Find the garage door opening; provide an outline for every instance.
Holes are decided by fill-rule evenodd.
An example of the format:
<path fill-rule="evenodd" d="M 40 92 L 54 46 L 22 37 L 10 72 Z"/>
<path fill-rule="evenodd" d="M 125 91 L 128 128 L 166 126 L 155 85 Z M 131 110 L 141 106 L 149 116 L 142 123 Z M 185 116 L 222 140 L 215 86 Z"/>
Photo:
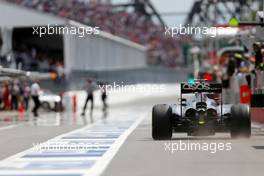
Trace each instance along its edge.
<path fill-rule="evenodd" d="M 12 38 L 12 42 L 14 54 L 15 67 L 18 69 L 21 69 L 29 71 L 52 72 L 56 70 L 56 67 L 64 65 L 63 46 L 63 35 L 45 35 L 41 37 L 37 36 L 38 35 L 33 35 L 33 30 L 31 26 L 27 28 L 14 28 Z"/>

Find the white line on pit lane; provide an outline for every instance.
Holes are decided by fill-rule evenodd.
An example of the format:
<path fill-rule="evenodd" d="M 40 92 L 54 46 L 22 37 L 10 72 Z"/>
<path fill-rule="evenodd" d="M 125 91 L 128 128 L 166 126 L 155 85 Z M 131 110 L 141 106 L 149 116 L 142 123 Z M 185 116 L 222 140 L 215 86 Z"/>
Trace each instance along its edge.
<path fill-rule="evenodd" d="M 113 145 L 103 156 L 103 157 L 98 160 L 93 168 L 92 168 L 85 173 L 86 176 L 93 175 L 93 176 L 97 176 L 101 175 L 113 158 L 123 144 L 127 138 L 136 128 L 142 121 L 146 116 L 146 114 L 142 114 L 133 125 L 129 127 L 129 129 L 124 132 L 117 140 Z"/>
<path fill-rule="evenodd" d="M 91 160 L 96 161 L 94 165 L 90 168 L 76 168 L 72 170 L 54 170 L 50 169 L 44 170 L 42 168 L 36 169 L 30 170 L 32 169 L 20 170 L 10 170 L 13 167 L 20 167 L 33 161 L 44 162 L 47 164 L 57 161 L 62 161 L 66 159 L 64 157 L 62 160 L 59 158 L 49 158 L 47 161 L 46 159 L 34 158 L 29 159 L 23 158 L 23 156 L 32 152 L 32 148 L 25 151 L 12 156 L 1 162 L 0 167 L 4 167 L 8 166 L 8 170 L 2 170 L 7 174 L 12 175 L 18 173 L 28 174 L 32 174 L 36 172 L 40 174 L 48 173 L 51 174 L 71 173 L 81 173 L 81 174 L 97 176 L 103 172 L 114 156 L 118 151 L 127 138 L 134 130 L 143 119 L 145 117 L 145 113 L 137 119 L 131 122 L 131 118 L 127 119 L 130 125 L 126 127 L 126 129 L 118 138 L 114 139 L 115 141 L 107 151 L 102 156 L 93 158 L 94 157 L 85 158 L 81 157 L 75 158 L 66 158 L 70 162 L 79 161 L 77 162 Z M 96 124 L 97 126 L 102 127 L 99 120 L 99 122 L 87 127 L 87 126 L 80 129 L 69 132 L 61 135 L 52 139 L 53 141 L 60 140 L 65 136 L 67 136 L 78 133 L 78 132 L 82 133 L 84 131 L 88 131 L 93 128 Z M 119 122 L 113 121 L 107 125 L 103 127 L 107 128 L 110 127 L 117 125 L 121 123 L 127 123 L 125 119 L 122 119 L 125 121 L 117 121 Z M 101 139 L 107 141 L 110 139 Z M 120 126 L 123 128 L 123 125 Z M 23 162 L 20 164 L 18 163 Z"/>
<path fill-rule="evenodd" d="M 10 129 L 15 128 L 19 126 L 21 126 L 21 123 L 20 125 L 18 124 L 14 125 L 10 125 L 2 127 L 0 127 L 0 131 Z"/>

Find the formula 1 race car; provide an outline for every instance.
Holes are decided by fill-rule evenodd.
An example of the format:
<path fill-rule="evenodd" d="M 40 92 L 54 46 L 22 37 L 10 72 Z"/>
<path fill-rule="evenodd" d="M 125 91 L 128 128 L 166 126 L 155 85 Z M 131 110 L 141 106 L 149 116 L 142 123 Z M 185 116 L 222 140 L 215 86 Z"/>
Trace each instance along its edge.
<path fill-rule="evenodd" d="M 154 140 L 172 139 L 172 132 L 187 132 L 188 136 L 204 136 L 215 135 L 216 132 L 224 132 L 229 131 L 231 134 L 231 138 L 245 137 L 248 138 L 251 136 L 251 127 L 250 106 L 243 104 L 239 104 L 235 105 L 222 103 L 222 85 L 217 83 L 213 83 L 199 80 L 192 83 L 181 83 L 180 104 L 176 105 L 159 104 L 154 106 L 152 112 L 152 136 Z M 189 97 L 183 98 L 184 93 Z"/>

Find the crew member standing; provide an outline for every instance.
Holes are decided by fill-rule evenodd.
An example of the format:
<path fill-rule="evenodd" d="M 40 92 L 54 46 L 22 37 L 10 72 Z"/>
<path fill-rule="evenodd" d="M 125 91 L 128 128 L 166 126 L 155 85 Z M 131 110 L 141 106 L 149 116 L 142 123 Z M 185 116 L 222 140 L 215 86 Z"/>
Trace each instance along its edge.
<path fill-rule="evenodd" d="M 11 89 L 11 109 L 14 110 L 18 110 L 18 105 L 20 90 L 19 86 L 17 81 L 15 81 L 12 86 Z"/>
<path fill-rule="evenodd" d="M 253 45 L 253 49 L 255 53 L 255 64 L 256 68 L 259 68 L 261 64 L 263 61 L 263 59 L 261 51 L 261 43 L 259 42 L 255 42 Z"/>
<path fill-rule="evenodd" d="M 33 100 L 34 104 L 34 109 L 33 107 L 32 111 L 35 117 L 38 117 L 38 109 L 40 106 L 39 95 L 40 91 L 40 87 L 38 81 L 35 81 L 31 86 L 31 96 Z"/>
<path fill-rule="evenodd" d="M 91 80 L 93 79 L 88 79 L 87 81 L 87 85 L 85 87 L 87 93 L 87 97 L 85 101 L 84 108 L 83 106 L 83 111 L 81 115 L 84 116 L 85 116 L 86 108 L 89 101 L 91 102 L 90 114 L 92 117 L 93 112 L 94 102 L 94 97 L 93 93 L 97 88 L 97 84 L 93 81 Z"/>
<path fill-rule="evenodd" d="M 29 106 L 30 93 L 31 91 L 30 86 L 27 84 L 25 84 L 23 90 L 23 99 L 26 112 L 27 111 Z"/>
<path fill-rule="evenodd" d="M 106 114 L 108 106 L 107 101 L 106 103 L 107 99 L 107 92 L 108 94 L 107 89 L 107 83 L 102 83 L 101 94 L 101 99 L 103 103 L 103 108 L 102 109 L 104 114 Z"/>
<path fill-rule="evenodd" d="M 261 66 L 263 62 L 263 57 L 261 51 L 261 44 L 260 42 L 256 42 L 253 44 L 253 48 L 255 53 L 255 70 L 254 70 L 256 78 L 256 87 L 253 89 L 261 90 L 261 89 L 263 85 Z"/>

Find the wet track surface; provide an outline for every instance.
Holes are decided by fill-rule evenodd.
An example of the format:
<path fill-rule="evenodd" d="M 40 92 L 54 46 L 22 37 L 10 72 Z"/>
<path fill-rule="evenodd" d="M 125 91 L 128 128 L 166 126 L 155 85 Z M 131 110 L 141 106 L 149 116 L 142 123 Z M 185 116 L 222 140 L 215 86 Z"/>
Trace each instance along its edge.
<path fill-rule="evenodd" d="M 33 175 L 59 175 L 64 172 L 65 176 L 65 169 L 75 169 L 76 172 L 73 171 L 67 175 L 80 175 L 96 169 L 93 175 L 98 175 L 103 171 L 104 176 L 111 176 L 126 175 L 130 176 L 161 175 L 203 175 L 206 173 L 208 175 L 263 175 L 264 167 L 263 169 L 264 159 L 263 155 L 264 149 L 264 129 L 263 125 L 254 123 L 252 127 L 252 135 L 251 139 L 242 139 L 234 140 L 230 139 L 229 133 L 223 133 L 210 137 L 189 137 L 185 134 L 175 134 L 172 141 L 154 141 L 151 137 L 151 108 L 153 104 L 164 102 L 173 104 L 177 97 L 154 97 L 151 99 L 136 101 L 112 108 L 109 113 L 107 120 L 103 118 L 101 110 L 96 108 L 93 118 L 87 116 L 83 119 L 78 113 L 75 115 L 71 113 L 67 114 L 43 113 L 37 120 L 30 116 L 23 120 L 19 120 L 13 117 L 13 121 L 5 119 L 0 122 L 1 137 L 0 150 L 0 156 L 1 160 L 10 156 L 15 155 L 15 157 L 10 159 L 5 163 L 1 162 L 0 169 L 0 175 L 7 175 L 7 170 L 12 171 L 17 170 L 19 174 L 14 173 L 9 175 L 23 175 L 24 171 L 28 171 Z M 65 157 L 65 153 L 60 160 L 60 156 L 53 152 L 56 158 L 40 158 L 47 155 L 47 153 L 41 156 L 29 152 L 23 153 L 26 150 L 32 147 L 32 143 L 44 142 L 58 136 L 59 134 L 63 140 L 85 140 L 92 140 L 93 137 L 103 138 L 102 147 L 109 147 L 102 149 L 108 151 L 111 146 L 111 139 L 118 141 L 119 145 L 111 148 L 115 148 L 111 155 L 102 153 L 89 153 L 89 155 L 84 157 L 78 153 L 78 158 L 71 156 Z M 203 145 L 208 144 L 221 143 L 231 146 L 231 150 L 217 150 L 214 152 L 206 150 L 176 150 L 175 146 L 180 145 L 180 142 L 189 145 L 193 143 Z M 141 116 L 145 117 L 135 129 L 130 128 Z M 120 131 L 112 128 L 111 123 L 115 126 L 125 125 L 125 129 Z M 93 128 L 93 126 L 102 127 L 104 131 L 98 131 L 98 128 Z M 83 129 L 85 130 L 75 134 L 75 129 Z M 103 136 L 95 135 L 98 132 L 103 132 Z M 54 166 L 62 168 L 54 171 Z M 112 130 L 111 136 L 106 135 Z M 34 163 L 20 163 L 25 161 Z M 122 138 L 125 133 L 128 136 Z M 22 154 L 14 155 L 22 151 Z M 174 146 L 174 150 L 172 152 L 172 146 Z M 46 161 L 43 163 L 38 163 L 41 161 Z M 131 134 L 126 131 L 129 129 Z"/>
<path fill-rule="evenodd" d="M 141 176 L 146 175 L 186 175 L 190 176 L 205 175 L 232 175 L 242 176 L 255 175 L 263 176 L 263 166 L 264 160 L 263 156 L 264 148 L 264 128 L 261 126 L 252 126 L 252 139 L 242 139 L 234 140 L 230 139 L 229 133 L 216 134 L 216 136 L 208 137 L 189 137 L 185 134 L 177 134 L 173 136 L 173 140 L 169 141 L 153 141 L 151 137 L 150 119 L 149 115 L 129 137 L 126 142 L 110 164 L 104 174 L 104 176 L 111 175 L 119 176 L 124 175 L 130 176 L 135 175 Z M 200 143 L 204 147 L 205 143 L 209 145 L 222 143 L 226 145 L 229 143 L 232 148 L 230 151 L 218 150 L 215 152 L 212 147 L 211 151 L 203 150 L 190 150 L 186 149 L 180 151 L 180 149 L 176 150 L 178 144 L 179 148 L 180 143 L 184 143 L 188 145 Z M 174 151 L 172 151 L 172 145 L 174 145 Z M 170 149 L 166 147 L 170 145 Z"/>

